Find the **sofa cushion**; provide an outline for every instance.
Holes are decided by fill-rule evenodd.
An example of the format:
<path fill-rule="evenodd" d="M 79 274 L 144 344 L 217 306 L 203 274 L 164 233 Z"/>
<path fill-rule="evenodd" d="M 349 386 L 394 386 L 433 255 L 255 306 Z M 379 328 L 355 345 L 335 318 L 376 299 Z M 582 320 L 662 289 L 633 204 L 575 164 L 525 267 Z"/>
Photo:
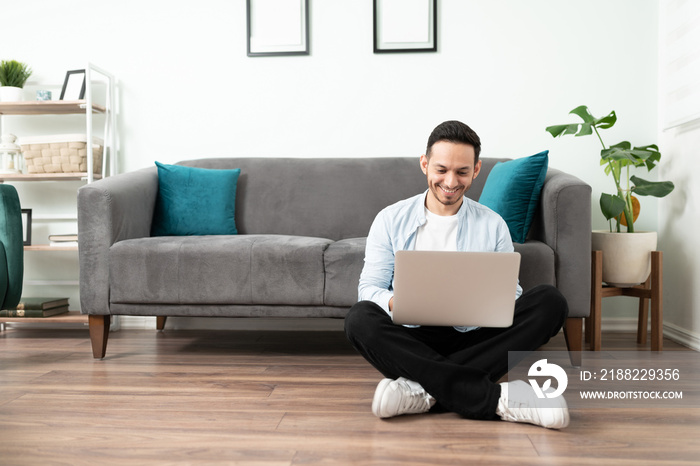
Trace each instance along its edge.
<path fill-rule="evenodd" d="M 275 235 L 257 235 L 251 250 L 251 269 L 254 304 L 285 305 L 322 305 L 324 284 L 324 253 L 332 240 L 310 237 Z"/>
<path fill-rule="evenodd" d="M 325 284 L 324 301 L 327 306 L 345 306 L 350 307 L 358 301 L 358 284 L 364 261 L 366 238 L 352 238 L 335 242 L 330 244 L 324 255 L 325 271 Z"/>
<path fill-rule="evenodd" d="M 331 241 L 327 239 L 270 235 L 223 235 L 217 236 L 139 238 L 117 242 L 109 250 L 111 303 L 212 304 L 323 305 L 324 273 L 323 253 Z"/>
<path fill-rule="evenodd" d="M 500 214 L 506 222 L 510 230 L 512 241 L 518 243 L 524 243 L 538 205 L 541 191 L 548 170 L 548 151 L 544 151 L 535 155 L 496 164 L 489 174 L 478 202 Z"/>
<path fill-rule="evenodd" d="M 159 185 L 152 227 L 151 236 L 191 235 L 226 235 L 237 234 L 235 219 L 235 210 L 236 190 L 240 169 L 219 170 L 169 165 L 156 162 L 158 169 L 158 181 Z"/>
<path fill-rule="evenodd" d="M 519 275 L 520 284 L 524 292 L 538 285 L 545 284 L 556 286 L 555 263 L 555 257 L 554 250 L 549 246 L 543 242 L 532 240 L 528 240 L 522 244 L 518 243 L 514 244 L 515 251 L 521 254 L 521 263 Z"/>

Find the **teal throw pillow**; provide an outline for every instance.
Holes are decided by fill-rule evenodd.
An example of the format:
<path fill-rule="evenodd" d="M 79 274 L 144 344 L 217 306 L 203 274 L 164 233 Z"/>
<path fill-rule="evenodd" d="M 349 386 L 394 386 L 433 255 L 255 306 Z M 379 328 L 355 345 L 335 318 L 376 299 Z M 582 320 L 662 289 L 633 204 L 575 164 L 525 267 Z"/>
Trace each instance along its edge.
<path fill-rule="evenodd" d="M 548 167 L 548 151 L 544 151 L 535 155 L 496 164 L 489 174 L 479 200 L 480 203 L 490 208 L 502 216 L 509 228 L 513 242 L 524 243 L 535 214 Z"/>
<path fill-rule="evenodd" d="M 159 186 L 151 232 L 152 236 L 222 235 L 237 234 L 235 219 L 235 204 L 237 184 L 241 169 L 208 169 L 175 165 L 168 165 L 157 162 Z"/>

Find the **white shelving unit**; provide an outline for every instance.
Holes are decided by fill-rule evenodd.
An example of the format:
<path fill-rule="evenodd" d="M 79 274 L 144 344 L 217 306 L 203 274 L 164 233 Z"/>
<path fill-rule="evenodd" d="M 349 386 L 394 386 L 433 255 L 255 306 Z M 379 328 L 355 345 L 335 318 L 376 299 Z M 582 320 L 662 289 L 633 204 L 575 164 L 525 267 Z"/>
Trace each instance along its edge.
<path fill-rule="evenodd" d="M 91 143 L 87 143 L 87 172 L 75 173 L 20 174 L 0 174 L 0 183 L 11 183 L 28 190 L 37 183 L 44 185 L 43 189 L 51 191 L 51 187 L 45 187 L 45 183 L 78 182 L 89 183 L 117 172 L 118 137 L 116 119 L 116 85 L 114 77 L 106 71 L 88 62 L 85 71 L 86 87 L 84 99 L 75 101 L 63 101 L 59 100 L 41 101 L 0 102 L 0 134 L 12 131 L 16 118 L 20 118 L 25 128 L 27 124 L 46 135 L 57 132 L 51 128 L 64 115 L 84 115 L 84 127 L 88 142 L 92 141 L 95 133 L 94 115 L 102 115 L 104 120 L 101 136 L 104 141 L 101 173 L 94 173 L 93 148 Z M 87 316 L 81 316 L 76 310 L 69 313 L 49 318 L 33 319 L 0 318 L 0 323 L 11 322 L 78 322 L 87 321 Z M 78 246 L 58 246 L 46 244 L 33 244 L 25 247 L 25 254 L 44 254 L 51 251 L 60 254 L 77 254 Z M 70 213 L 54 213 L 37 216 L 33 221 L 38 223 L 74 221 L 77 228 L 77 206 L 72 204 Z M 79 281 L 60 277 L 54 280 L 40 280 L 26 279 L 26 271 L 24 284 L 28 286 L 79 286 Z M 104 85 L 104 102 L 96 103 L 95 84 Z M 34 124 L 30 118 L 40 116 L 52 116 L 42 119 Z"/>

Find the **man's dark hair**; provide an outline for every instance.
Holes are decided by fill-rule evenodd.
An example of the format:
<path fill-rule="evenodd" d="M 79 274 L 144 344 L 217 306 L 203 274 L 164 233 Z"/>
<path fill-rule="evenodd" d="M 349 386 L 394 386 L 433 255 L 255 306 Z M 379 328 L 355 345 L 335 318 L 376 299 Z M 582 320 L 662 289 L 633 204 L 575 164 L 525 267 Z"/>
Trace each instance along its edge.
<path fill-rule="evenodd" d="M 481 147 L 480 138 L 470 127 L 463 123 L 455 120 L 450 120 L 442 123 L 435 128 L 429 137 L 426 152 L 426 157 L 430 159 L 430 152 L 434 144 L 440 141 L 445 141 L 453 143 L 457 143 L 468 144 L 474 147 L 475 157 L 474 163 L 478 163 Z"/>

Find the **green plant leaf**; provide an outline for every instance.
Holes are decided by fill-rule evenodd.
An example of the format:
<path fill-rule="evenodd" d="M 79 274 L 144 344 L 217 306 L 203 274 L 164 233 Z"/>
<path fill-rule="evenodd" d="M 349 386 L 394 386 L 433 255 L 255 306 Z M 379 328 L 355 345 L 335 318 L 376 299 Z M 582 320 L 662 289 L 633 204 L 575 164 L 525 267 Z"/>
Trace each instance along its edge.
<path fill-rule="evenodd" d="M 546 128 L 546 131 L 550 132 L 554 138 L 555 137 L 567 134 L 575 134 L 578 130 L 578 124 L 570 124 L 568 125 L 554 125 Z"/>
<path fill-rule="evenodd" d="M 623 141 L 619 143 L 601 151 L 601 165 L 610 161 L 620 161 L 622 166 L 632 165 L 637 167 L 646 166 L 648 170 L 652 169 L 660 158 L 660 153 L 656 150 L 656 146 L 650 146 L 634 147 L 627 141 Z"/>
<path fill-rule="evenodd" d="M 32 73 L 32 70 L 26 65 L 15 60 L 3 60 L 0 64 L 0 85 L 5 86 L 10 86 L 22 88 L 29 77 Z"/>
<path fill-rule="evenodd" d="M 617 119 L 615 111 L 611 111 L 608 115 L 597 120 L 597 124 L 596 126 L 601 129 L 607 129 L 615 125 Z"/>
<path fill-rule="evenodd" d="M 595 118 L 590 112 L 586 105 L 582 105 L 572 110 L 569 114 L 574 114 L 580 117 L 584 123 L 576 123 L 570 124 L 549 126 L 545 130 L 555 137 L 569 134 L 573 134 L 577 137 L 589 135 L 593 134 L 593 128 L 607 129 L 613 126 L 616 121 L 616 115 L 614 111 L 602 118 Z"/>
<path fill-rule="evenodd" d="M 644 163 L 646 166 L 648 171 L 652 170 L 660 160 L 661 156 L 657 145 L 653 144 L 648 146 L 635 147 L 635 150 L 639 150 L 644 151 L 648 154 L 645 158 Z"/>
<path fill-rule="evenodd" d="M 673 183 L 669 181 L 653 182 L 642 179 L 636 176 L 632 176 L 630 179 L 634 185 L 632 189 L 634 193 L 639 196 L 651 196 L 660 198 L 664 197 L 673 191 L 675 187 Z"/>
<path fill-rule="evenodd" d="M 590 112 L 587 106 L 582 105 L 569 112 L 570 114 L 574 114 L 579 116 L 585 123 L 595 123 L 595 118 Z"/>
<path fill-rule="evenodd" d="M 608 221 L 609 220 L 618 216 L 623 213 L 626 205 L 624 200 L 618 196 L 602 193 L 599 201 L 602 213 Z"/>

